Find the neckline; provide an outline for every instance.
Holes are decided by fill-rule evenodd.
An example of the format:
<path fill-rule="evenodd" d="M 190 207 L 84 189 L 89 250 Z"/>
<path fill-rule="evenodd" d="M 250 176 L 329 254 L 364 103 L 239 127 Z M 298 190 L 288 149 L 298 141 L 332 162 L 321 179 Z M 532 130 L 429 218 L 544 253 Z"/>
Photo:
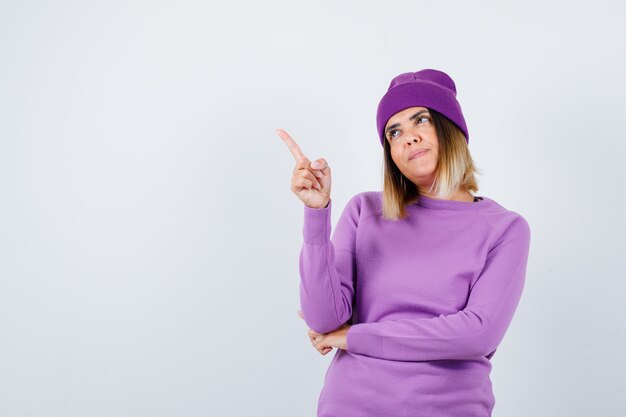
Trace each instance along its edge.
<path fill-rule="evenodd" d="M 475 210 L 479 210 L 492 204 L 492 200 L 484 196 L 474 196 L 479 200 L 471 202 L 443 199 L 437 199 L 423 195 L 419 195 L 417 200 L 414 204 L 425 208 L 439 210 L 469 211 Z"/>

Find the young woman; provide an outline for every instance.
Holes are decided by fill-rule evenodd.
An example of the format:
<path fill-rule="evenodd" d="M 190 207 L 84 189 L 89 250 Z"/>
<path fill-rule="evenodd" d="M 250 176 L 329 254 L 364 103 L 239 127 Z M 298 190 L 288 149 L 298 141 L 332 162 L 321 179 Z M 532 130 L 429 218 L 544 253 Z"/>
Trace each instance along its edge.
<path fill-rule="evenodd" d="M 476 170 L 468 148 L 469 135 L 456 94 L 456 85 L 445 72 L 430 69 L 396 75 L 378 106 L 377 127 L 384 153 L 384 190 L 358 192 L 347 202 L 330 239 L 331 171 L 323 157 L 312 163 L 284 130 L 277 130 L 297 160 L 290 187 L 304 204 L 303 245 L 299 256 L 301 317 L 306 321 L 313 346 L 322 354 L 338 348 L 327 371 L 318 404 L 317 417 L 373 416 L 490 417 L 495 404 L 490 377 L 491 359 L 509 327 L 523 291 L 530 243 L 530 227 L 523 217 L 485 196 L 477 196 Z"/>

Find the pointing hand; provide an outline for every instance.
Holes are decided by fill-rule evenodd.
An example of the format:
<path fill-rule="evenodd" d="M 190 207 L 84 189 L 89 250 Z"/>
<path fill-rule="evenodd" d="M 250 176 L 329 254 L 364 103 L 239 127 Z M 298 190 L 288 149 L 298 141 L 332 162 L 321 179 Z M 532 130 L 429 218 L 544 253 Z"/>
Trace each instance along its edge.
<path fill-rule="evenodd" d="M 295 141 L 287 132 L 282 129 L 276 129 L 277 134 L 287 145 L 296 162 L 291 181 L 291 191 L 306 205 L 312 208 L 326 208 L 330 200 L 331 180 L 331 170 L 324 158 L 320 158 L 312 162 L 304 155 Z"/>

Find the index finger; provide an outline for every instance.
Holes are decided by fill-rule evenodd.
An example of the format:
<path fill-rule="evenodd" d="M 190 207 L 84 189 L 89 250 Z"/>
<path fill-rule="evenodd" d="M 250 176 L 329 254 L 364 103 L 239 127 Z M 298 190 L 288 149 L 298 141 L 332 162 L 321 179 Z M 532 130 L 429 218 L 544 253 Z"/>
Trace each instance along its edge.
<path fill-rule="evenodd" d="M 293 155 L 297 162 L 299 162 L 304 159 L 308 159 L 302 152 L 298 145 L 294 140 L 287 132 L 282 129 L 275 129 L 281 139 L 287 144 L 292 155 Z"/>

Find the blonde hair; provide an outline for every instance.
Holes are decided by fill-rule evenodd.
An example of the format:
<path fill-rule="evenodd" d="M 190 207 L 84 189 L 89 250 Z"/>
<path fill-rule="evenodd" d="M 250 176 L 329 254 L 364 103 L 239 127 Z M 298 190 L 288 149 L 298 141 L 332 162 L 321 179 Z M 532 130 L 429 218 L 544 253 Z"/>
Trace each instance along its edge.
<path fill-rule="evenodd" d="M 429 191 L 433 191 L 436 198 L 445 199 L 459 189 L 472 193 L 478 190 L 476 175 L 482 173 L 473 161 L 464 135 L 458 127 L 443 115 L 429 108 L 438 141 L 438 160 L 435 175 L 435 179 Z M 392 159 L 389 141 L 384 139 L 384 157 L 382 203 L 383 218 L 391 220 L 398 220 L 406 217 L 406 205 L 416 201 L 419 195 L 416 185 L 404 176 Z"/>

